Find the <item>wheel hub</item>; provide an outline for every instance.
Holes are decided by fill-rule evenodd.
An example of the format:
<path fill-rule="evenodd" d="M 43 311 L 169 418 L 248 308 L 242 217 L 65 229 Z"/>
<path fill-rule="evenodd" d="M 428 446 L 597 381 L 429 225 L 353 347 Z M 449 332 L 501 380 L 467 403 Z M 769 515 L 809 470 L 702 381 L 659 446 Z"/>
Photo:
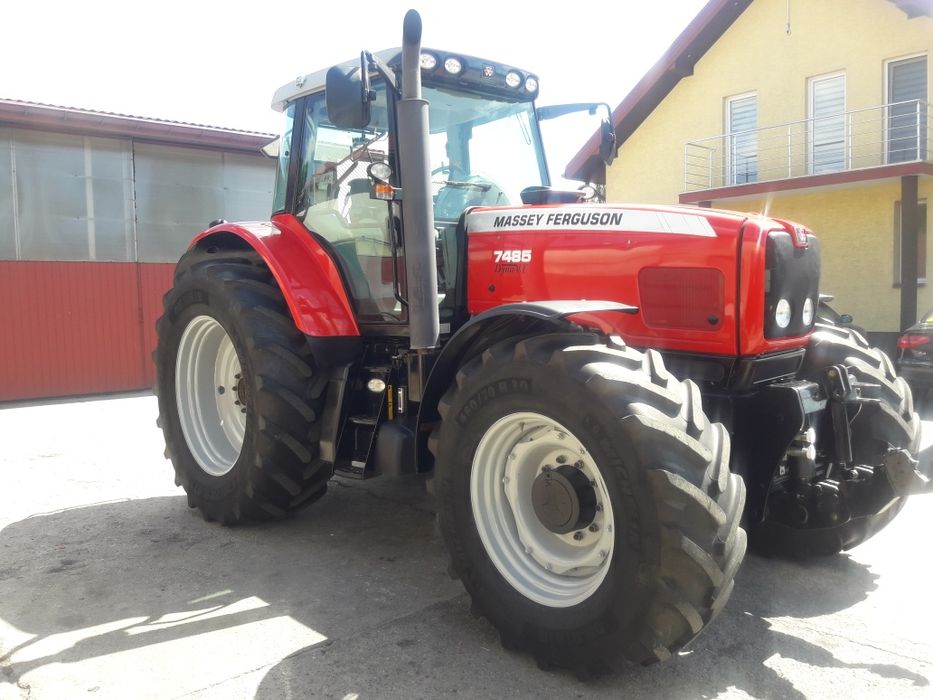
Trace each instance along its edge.
<path fill-rule="evenodd" d="M 574 466 L 564 465 L 555 469 L 546 465 L 532 485 L 532 502 L 536 516 L 549 531 L 558 534 L 565 534 L 586 528 L 592 523 L 595 517 L 597 500 L 595 490 L 586 476 Z"/>
<path fill-rule="evenodd" d="M 235 378 L 236 378 L 237 382 L 234 389 L 239 405 L 246 406 L 246 385 L 242 375 L 238 373 Z"/>
<path fill-rule="evenodd" d="M 540 413 L 524 411 L 505 415 L 488 427 L 476 448 L 471 469 L 471 502 L 474 523 L 488 555 L 498 570 L 514 589 L 529 599 L 550 607 L 568 607 L 580 603 L 595 592 L 606 577 L 614 551 L 614 515 L 608 488 L 598 465 L 579 438 L 558 422 Z"/>

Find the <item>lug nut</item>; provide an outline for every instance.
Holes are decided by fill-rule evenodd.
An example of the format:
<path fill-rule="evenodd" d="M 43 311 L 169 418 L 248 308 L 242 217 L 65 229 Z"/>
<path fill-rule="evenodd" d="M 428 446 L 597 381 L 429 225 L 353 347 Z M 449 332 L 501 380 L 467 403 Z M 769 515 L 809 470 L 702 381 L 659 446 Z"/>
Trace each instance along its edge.
<path fill-rule="evenodd" d="M 553 468 L 551 465 L 544 465 L 542 469 L 542 472 L 548 473 L 546 472 L 551 472 Z"/>
<path fill-rule="evenodd" d="M 603 511 L 603 507 L 602 504 L 596 504 L 595 508 L 596 512 L 601 512 Z"/>
<path fill-rule="evenodd" d="M 576 469 L 581 469 L 585 466 L 582 460 L 578 460 L 574 465 Z"/>
<path fill-rule="evenodd" d="M 220 395 L 224 394 L 225 390 L 226 389 L 222 386 L 219 386 L 217 390 Z"/>
<path fill-rule="evenodd" d="M 578 541 L 582 540 L 584 535 L 582 531 L 576 531 L 573 536 L 574 540 Z"/>
<path fill-rule="evenodd" d="M 599 530 L 599 526 L 595 523 L 594 523 L 589 526 L 589 531 L 594 533 L 598 531 Z"/>
<path fill-rule="evenodd" d="M 559 464 L 563 464 L 566 463 L 567 459 L 565 456 L 561 455 L 556 458 L 556 462 Z"/>

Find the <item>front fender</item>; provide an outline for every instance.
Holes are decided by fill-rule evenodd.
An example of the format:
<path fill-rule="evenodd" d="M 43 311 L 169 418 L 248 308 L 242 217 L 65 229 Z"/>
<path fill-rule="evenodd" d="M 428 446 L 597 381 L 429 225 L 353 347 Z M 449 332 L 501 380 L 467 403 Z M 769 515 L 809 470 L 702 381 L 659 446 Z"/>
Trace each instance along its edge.
<path fill-rule="evenodd" d="M 523 336 L 529 337 L 541 333 L 566 332 L 588 332 L 577 321 L 587 321 L 587 325 L 604 332 L 606 324 L 599 322 L 599 317 L 614 313 L 634 314 L 638 312 L 637 307 L 610 301 L 580 300 L 558 300 L 543 302 L 529 302 L 501 305 L 474 316 L 449 339 L 437 356 L 421 394 L 418 417 L 418 443 L 416 451 L 419 471 L 428 471 L 433 460 L 427 449 L 427 440 L 430 433 L 430 426 L 440 419 L 437 409 L 440 399 L 455 379 L 457 371 L 466 361 L 502 340 Z"/>
<path fill-rule="evenodd" d="M 328 253 L 294 216 L 287 214 L 277 214 L 268 222 L 223 223 L 206 230 L 193 240 L 190 247 L 209 246 L 231 236 L 241 239 L 261 256 L 276 280 L 298 329 L 307 335 L 321 337 L 360 335 L 353 308 L 336 264 Z"/>

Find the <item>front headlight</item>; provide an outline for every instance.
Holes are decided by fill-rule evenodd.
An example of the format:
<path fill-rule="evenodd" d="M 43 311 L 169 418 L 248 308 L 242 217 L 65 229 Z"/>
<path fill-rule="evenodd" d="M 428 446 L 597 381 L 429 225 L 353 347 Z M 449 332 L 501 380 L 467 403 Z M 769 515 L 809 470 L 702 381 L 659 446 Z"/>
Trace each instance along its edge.
<path fill-rule="evenodd" d="M 808 297 L 803 304 L 802 315 L 802 319 L 805 326 L 809 327 L 813 321 L 814 315 L 814 305 L 812 299 Z"/>
<path fill-rule="evenodd" d="M 785 329 L 789 326 L 791 319 L 791 306 L 787 299 L 781 298 L 776 306 L 775 315 L 775 322 L 781 329 Z"/>

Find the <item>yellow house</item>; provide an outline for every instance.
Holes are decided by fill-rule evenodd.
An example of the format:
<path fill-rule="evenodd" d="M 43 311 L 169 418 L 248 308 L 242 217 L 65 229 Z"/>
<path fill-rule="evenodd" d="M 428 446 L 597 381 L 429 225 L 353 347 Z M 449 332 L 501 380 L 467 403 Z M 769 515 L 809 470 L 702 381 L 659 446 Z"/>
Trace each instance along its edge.
<path fill-rule="evenodd" d="M 836 309 L 853 314 L 858 323 L 873 332 L 894 333 L 913 323 L 920 312 L 933 308 L 933 279 L 927 284 L 927 201 L 933 199 L 933 150 L 931 146 L 930 55 L 933 50 L 933 0 L 711 0 L 660 60 L 613 112 L 620 147 L 617 159 L 607 170 L 599 160 L 595 136 L 568 165 L 567 177 L 606 183 L 608 200 L 690 204 L 763 213 L 804 223 L 820 237 L 823 254 L 822 291 L 836 294 Z"/>

